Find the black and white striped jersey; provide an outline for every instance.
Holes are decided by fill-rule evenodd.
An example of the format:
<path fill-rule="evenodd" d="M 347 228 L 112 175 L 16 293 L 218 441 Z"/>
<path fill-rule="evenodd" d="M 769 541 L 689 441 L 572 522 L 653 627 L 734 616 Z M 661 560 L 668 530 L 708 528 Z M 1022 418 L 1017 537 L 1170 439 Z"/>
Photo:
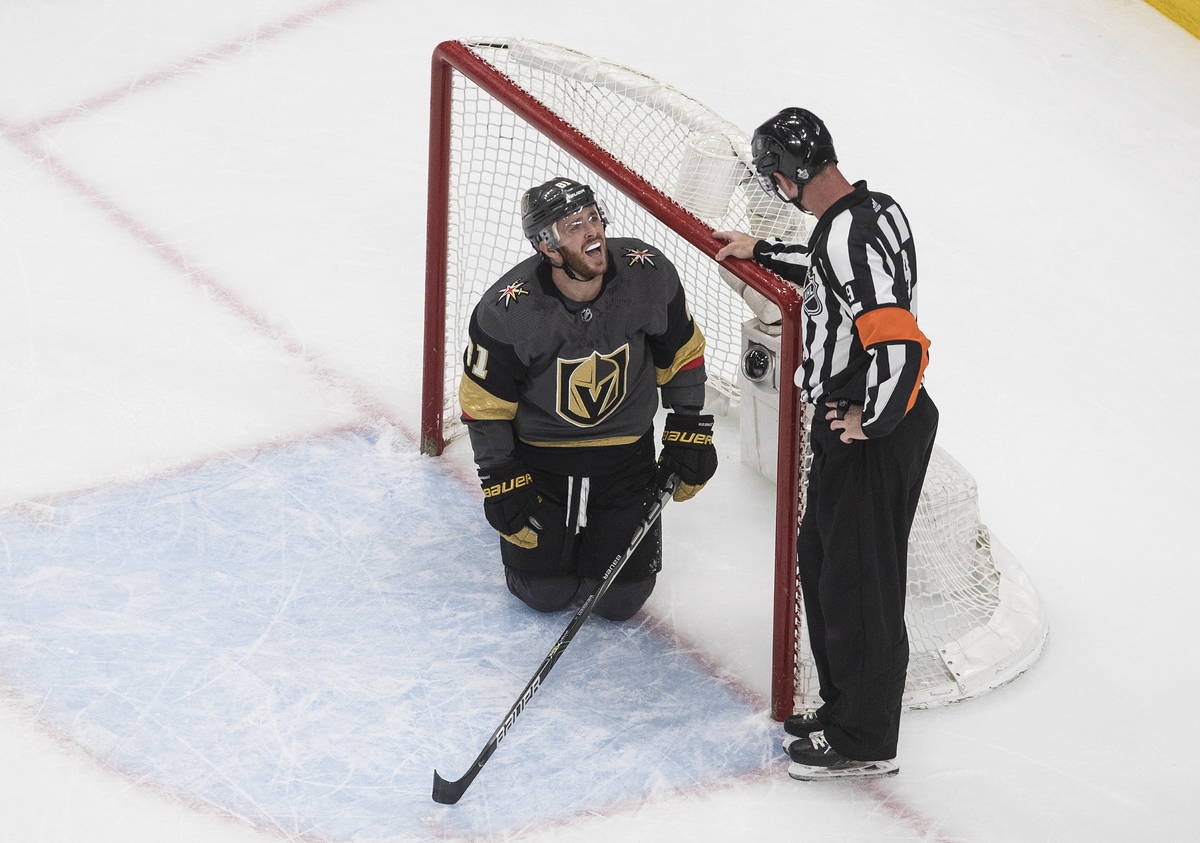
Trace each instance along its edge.
<path fill-rule="evenodd" d="M 865 182 L 856 182 L 853 192 L 833 203 L 820 218 L 807 245 L 759 241 L 753 255 L 760 264 L 804 288 L 804 361 L 794 378 L 813 403 L 843 397 L 863 404 L 862 430 L 870 439 L 887 435 L 913 405 L 920 389 L 928 359 L 929 342 L 916 322 L 917 265 L 912 235 L 905 213 L 890 196 L 869 190 Z"/>

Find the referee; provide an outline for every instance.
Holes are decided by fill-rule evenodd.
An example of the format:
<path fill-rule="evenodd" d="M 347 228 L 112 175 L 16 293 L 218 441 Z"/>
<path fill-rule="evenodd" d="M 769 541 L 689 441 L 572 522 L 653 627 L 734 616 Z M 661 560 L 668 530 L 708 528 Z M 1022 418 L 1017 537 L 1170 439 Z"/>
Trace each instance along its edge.
<path fill-rule="evenodd" d="M 741 232 L 716 232 L 725 244 L 715 256 L 751 259 L 804 288 L 804 361 L 794 378 L 816 408 L 810 436 L 813 459 L 809 473 L 807 506 L 798 534 L 798 559 L 809 633 L 823 705 L 787 719 L 784 744 L 791 759 L 789 774 L 800 781 L 897 774 L 896 753 L 908 654 L 904 614 L 908 538 L 933 445 L 939 413 L 922 385 L 930 344 L 916 320 L 917 262 L 909 222 L 893 198 L 869 189 L 864 180 L 851 185 L 840 172 L 830 132 L 815 114 L 800 108 L 786 108 L 757 128 L 751 141 L 755 167 L 763 190 L 819 218 L 807 245 L 769 242 Z"/>

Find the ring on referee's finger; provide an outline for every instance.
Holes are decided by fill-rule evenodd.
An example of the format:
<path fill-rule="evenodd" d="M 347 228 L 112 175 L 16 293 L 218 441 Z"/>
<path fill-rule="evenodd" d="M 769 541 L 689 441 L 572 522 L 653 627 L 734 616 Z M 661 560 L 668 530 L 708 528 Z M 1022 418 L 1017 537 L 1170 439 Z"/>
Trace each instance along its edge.
<path fill-rule="evenodd" d="M 842 421 L 845 417 L 851 403 L 849 399 L 841 398 L 843 399 L 836 399 L 835 414 L 835 418 Z"/>

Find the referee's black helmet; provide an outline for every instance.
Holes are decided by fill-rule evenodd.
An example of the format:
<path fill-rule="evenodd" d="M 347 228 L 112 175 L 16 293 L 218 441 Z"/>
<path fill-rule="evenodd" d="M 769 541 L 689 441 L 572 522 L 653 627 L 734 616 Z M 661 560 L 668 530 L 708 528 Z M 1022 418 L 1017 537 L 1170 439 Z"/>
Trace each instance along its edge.
<path fill-rule="evenodd" d="M 780 191 L 773 177 L 774 172 L 779 172 L 802 188 L 826 166 L 838 161 L 830 133 L 822 120 L 810 111 L 795 106 L 784 109 L 757 128 L 754 133 L 751 145 L 754 166 L 761 186 L 768 193 L 789 201 Z"/>

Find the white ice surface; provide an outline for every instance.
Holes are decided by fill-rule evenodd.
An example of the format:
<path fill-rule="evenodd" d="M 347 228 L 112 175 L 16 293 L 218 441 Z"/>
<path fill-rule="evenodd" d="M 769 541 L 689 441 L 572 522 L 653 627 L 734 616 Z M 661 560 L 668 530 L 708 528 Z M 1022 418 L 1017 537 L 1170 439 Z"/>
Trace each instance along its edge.
<path fill-rule="evenodd" d="M 171 3 L 3 5 L 0 18 L 0 395 L 0 504 L 37 514 L 51 497 L 163 473 L 382 418 L 412 432 L 418 405 L 429 52 L 442 38 L 511 33 L 562 43 L 630 65 L 674 84 L 748 130 L 787 103 L 810 106 L 832 124 L 845 172 L 899 198 L 913 222 L 921 259 L 923 329 L 935 340 L 928 384 L 942 411 L 940 442 L 977 477 L 986 521 L 1023 563 L 1046 603 L 1053 636 L 1042 660 L 1017 684 L 965 705 L 905 718 L 900 777 L 884 786 L 811 788 L 780 775 L 640 801 L 527 830 L 531 840 L 726 840 L 802 834 L 813 839 L 1101 840 L 1188 838 L 1200 819 L 1186 765 L 1200 747 L 1192 703 L 1200 687 L 1190 650 L 1199 576 L 1188 530 L 1197 509 L 1200 454 L 1190 430 L 1200 405 L 1194 353 L 1200 181 L 1200 43 L 1142 2 L 1064 0 L 977 5 L 925 0 L 735 9 L 724 3 L 614 3 L 566 10 L 540 3 L 256 2 Z M 737 466 L 728 435 L 723 473 L 693 502 L 670 511 L 666 571 L 647 611 L 719 669 L 765 699 L 769 628 L 769 489 Z M 0 707 L 0 840 L 277 840 L 113 772 L 17 704 Z M 464 471 L 468 459 L 460 447 L 446 461 Z"/>

